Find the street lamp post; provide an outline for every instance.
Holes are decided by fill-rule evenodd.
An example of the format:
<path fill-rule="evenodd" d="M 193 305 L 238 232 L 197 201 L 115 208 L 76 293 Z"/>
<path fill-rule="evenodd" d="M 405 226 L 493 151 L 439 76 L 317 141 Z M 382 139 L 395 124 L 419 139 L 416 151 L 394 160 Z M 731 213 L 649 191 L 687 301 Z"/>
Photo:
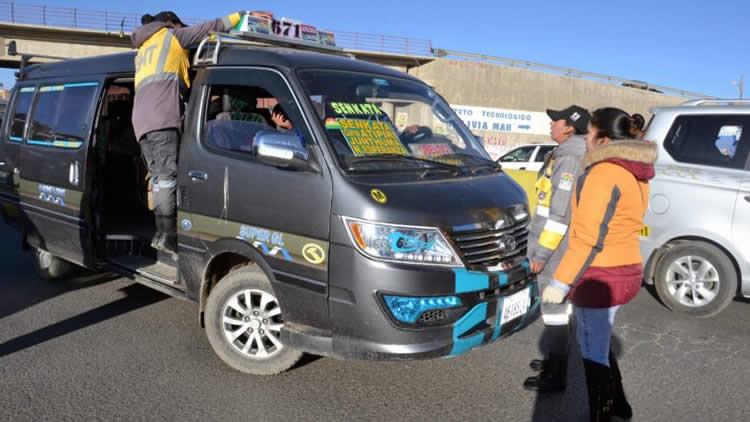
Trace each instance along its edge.
<path fill-rule="evenodd" d="M 731 83 L 739 88 L 739 99 L 743 99 L 744 78 L 744 75 L 741 75 L 739 81 L 734 81 Z"/>

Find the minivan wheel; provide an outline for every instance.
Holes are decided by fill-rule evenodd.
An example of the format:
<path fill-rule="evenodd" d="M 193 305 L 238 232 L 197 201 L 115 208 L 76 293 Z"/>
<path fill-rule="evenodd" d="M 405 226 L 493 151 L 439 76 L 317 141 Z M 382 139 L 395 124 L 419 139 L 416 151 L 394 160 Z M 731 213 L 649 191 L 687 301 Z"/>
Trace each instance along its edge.
<path fill-rule="evenodd" d="M 732 263 L 725 253 L 712 245 L 700 242 L 683 242 L 668 250 L 661 258 L 657 266 L 655 274 L 655 286 L 659 297 L 668 308 L 674 311 L 688 314 L 699 317 L 709 317 L 717 314 L 727 307 L 737 294 L 737 275 Z"/>
<path fill-rule="evenodd" d="M 69 275 L 75 265 L 40 248 L 33 248 L 33 263 L 41 279 L 48 280 L 54 280 L 61 279 Z"/>
<path fill-rule="evenodd" d="M 257 265 L 249 265 L 231 271 L 219 281 L 209 295 L 205 311 L 206 332 L 209 341 L 217 355 L 226 363 L 235 369 L 245 373 L 257 375 L 273 375 L 287 370 L 300 360 L 302 353 L 281 342 L 281 329 L 284 323 L 282 310 L 277 297 L 265 275 Z"/>

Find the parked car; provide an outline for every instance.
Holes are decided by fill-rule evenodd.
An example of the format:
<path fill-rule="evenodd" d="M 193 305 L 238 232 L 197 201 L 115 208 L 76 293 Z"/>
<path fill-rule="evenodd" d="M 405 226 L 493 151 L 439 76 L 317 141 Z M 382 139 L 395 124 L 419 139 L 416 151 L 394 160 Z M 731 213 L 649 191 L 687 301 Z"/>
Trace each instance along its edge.
<path fill-rule="evenodd" d="M 750 101 L 693 100 L 679 106 L 653 109 L 654 116 L 645 137 L 658 143 L 660 149 L 656 167 L 656 176 L 651 183 L 650 202 L 642 234 L 641 249 L 645 262 L 646 282 L 654 284 L 659 297 L 667 307 L 674 311 L 704 317 L 715 315 L 725 308 L 737 295 L 750 296 L 750 105 Z"/>
<path fill-rule="evenodd" d="M 510 169 L 536 171 L 540 170 L 544 162 L 546 155 L 558 145 L 554 143 L 545 143 L 543 144 L 535 144 L 523 145 L 515 148 L 505 154 L 498 159 L 503 168 Z"/>

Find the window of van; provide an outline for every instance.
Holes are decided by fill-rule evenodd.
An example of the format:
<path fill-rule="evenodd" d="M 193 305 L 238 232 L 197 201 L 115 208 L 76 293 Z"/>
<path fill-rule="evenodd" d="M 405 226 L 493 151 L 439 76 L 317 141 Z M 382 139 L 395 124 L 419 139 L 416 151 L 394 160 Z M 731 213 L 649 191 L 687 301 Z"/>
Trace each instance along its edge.
<path fill-rule="evenodd" d="M 308 143 L 300 129 L 303 124 L 290 109 L 296 107 L 288 102 L 281 103 L 267 90 L 259 86 L 213 85 L 209 89 L 204 135 L 204 140 L 209 146 L 225 151 L 249 154 L 253 154 L 253 141 L 258 133 L 264 131 L 290 132 L 296 135 L 304 146 Z"/>
<path fill-rule="evenodd" d="M 9 140 L 15 142 L 22 142 L 24 137 L 24 130 L 27 117 L 33 98 L 35 87 L 23 87 L 18 89 L 14 102 L 13 107 L 9 112 L 10 119 Z"/>
<path fill-rule="evenodd" d="M 737 169 L 744 169 L 750 149 L 750 116 L 744 115 L 683 115 L 676 119 L 665 140 L 665 149 L 677 161 L 696 164 Z"/>
<path fill-rule="evenodd" d="M 39 94 L 32 113 L 32 118 L 27 143 L 35 145 L 49 146 L 61 148 L 77 148 L 82 145 L 89 131 L 88 115 L 95 102 L 98 89 L 98 83 L 74 83 L 72 84 L 42 86 L 39 90 Z"/>

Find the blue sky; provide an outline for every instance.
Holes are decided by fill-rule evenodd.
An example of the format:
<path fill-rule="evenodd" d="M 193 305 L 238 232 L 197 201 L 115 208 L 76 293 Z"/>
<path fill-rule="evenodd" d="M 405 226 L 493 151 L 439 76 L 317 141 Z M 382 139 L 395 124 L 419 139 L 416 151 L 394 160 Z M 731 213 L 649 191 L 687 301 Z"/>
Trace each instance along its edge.
<path fill-rule="evenodd" d="M 240 9 L 270 10 L 278 17 L 292 17 L 325 29 L 403 36 L 431 40 L 434 47 L 521 59 L 644 81 L 655 84 L 726 98 L 737 98 L 739 90 L 731 84 L 742 73 L 750 80 L 750 57 L 747 46 L 750 35 L 750 0 L 679 1 L 673 0 L 627 1 L 581 0 L 571 2 L 534 0 L 512 1 L 446 1 L 342 1 L 338 0 L 265 2 L 226 0 L 219 2 L 188 0 L 180 2 L 156 0 L 109 0 L 107 8 L 112 11 L 138 13 L 155 13 L 162 9 L 172 10 L 186 18 L 212 18 Z M 88 0 L 36 0 L 19 3 L 104 10 L 103 2 Z M 11 71 L 0 71 L 0 79 L 7 87 L 12 85 Z"/>

